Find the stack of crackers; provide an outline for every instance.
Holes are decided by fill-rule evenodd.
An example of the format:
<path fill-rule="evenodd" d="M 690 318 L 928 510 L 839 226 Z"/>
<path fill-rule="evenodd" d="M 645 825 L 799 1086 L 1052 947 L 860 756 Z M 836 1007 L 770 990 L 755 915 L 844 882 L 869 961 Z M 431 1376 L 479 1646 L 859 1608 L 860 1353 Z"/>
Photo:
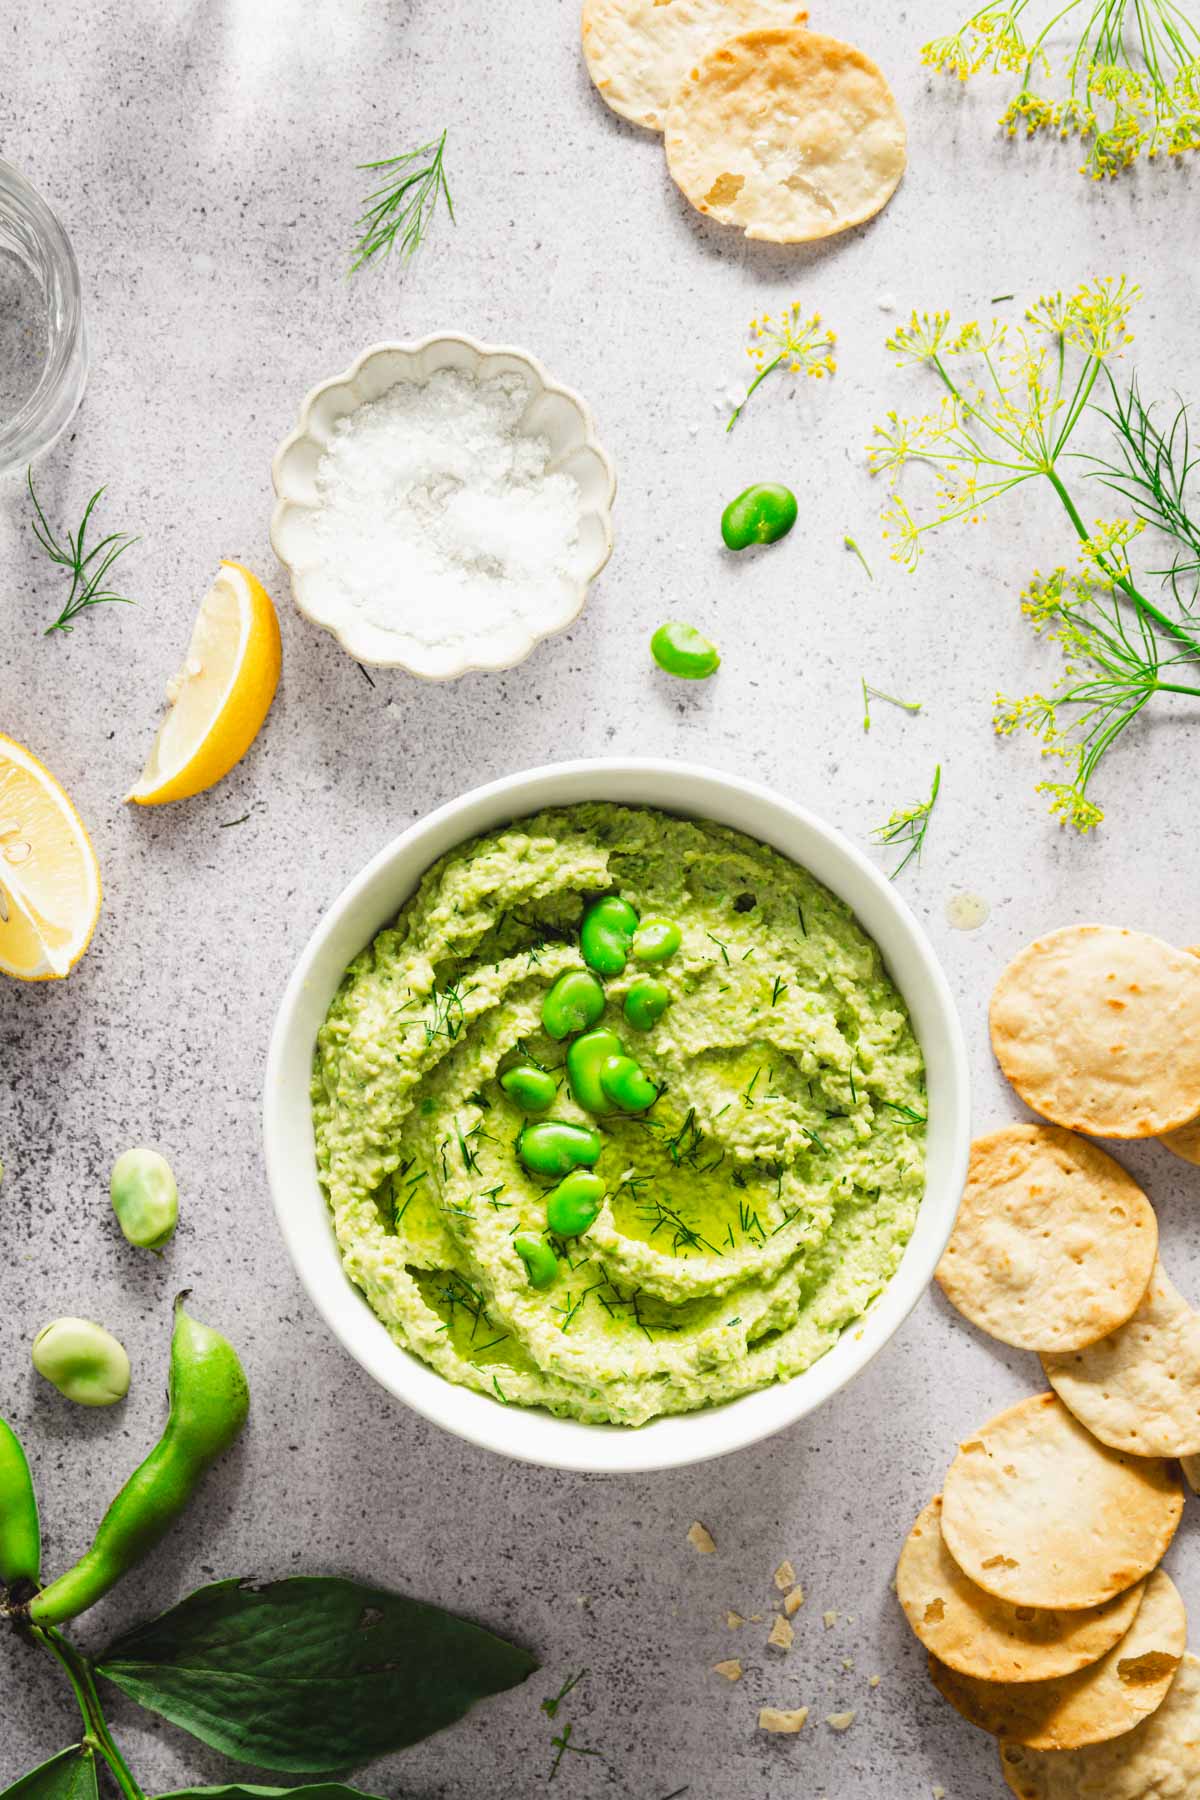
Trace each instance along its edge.
<path fill-rule="evenodd" d="M 1184 1604 L 1161 1564 L 1184 1507 L 1176 1458 L 1200 1476 L 1200 1321 L 1161 1266 L 1156 1215 L 1138 1183 L 1081 1132 L 1126 1139 L 1157 1136 L 1187 1160 L 1200 1161 L 1200 959 L 1145 934 L 1101 926 L 1075 926 L 1039 939 L 1014 959 L 996 987 L 989 1016 L 996 1057 L 1024 1100 L 1051 1123 L 1009 1125 L 974 1142 L 960 1214 L 937 1277 L 958 1311 L 1005 1344 L 1037 1352 L 1051 1389 L 1009 1407 L 961 1445 L 939 1496 L 922 1512 L 900 1556 L 896 1590 L 940 1692 L 966 1719 L 997 1736 L 1007 1785 L 1023 1800 L 1145 1800 L 1200 1794 L 1200 1660 L 1187 1653 Z"/>
<path fill-rule="evenodd" d="M 848 43 L 805 29 L 807 14 L 790 0 L 584 0 L 582 31 L 586 62 L 598 91 L 613 110 L 637 124 L 664 134 L 669 171 L 693 207 L 717 220 L 741 227 L 747 237 L 782 243 L 824 238 L 866 221 L 888 203 L 907 165 L 904 121 L 882 73 L 871 59 Z"/>

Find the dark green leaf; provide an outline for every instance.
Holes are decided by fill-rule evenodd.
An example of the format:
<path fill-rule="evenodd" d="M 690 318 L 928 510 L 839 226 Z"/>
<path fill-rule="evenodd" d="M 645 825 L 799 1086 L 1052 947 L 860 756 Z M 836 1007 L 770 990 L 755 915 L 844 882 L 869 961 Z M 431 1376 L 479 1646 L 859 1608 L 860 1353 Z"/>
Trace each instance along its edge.
<path fill-rule="evenodd" d="M 364 1794 L 361 1790 L 335 1782 L 320 1782 L 313 1784 L 284 1788 L 243 1783 L 185 1789 L 158 1796 L 156 1800 L 378 1800 L 378 1797 Z"/>
<path fill-rule="evenodd" d="M 98 1800 L 98 1788 L 94 1754 L 91 1746 L 73 1745 L 25 1775 L 0 1793 L 0 1800 Z"/>
<path fill-rule="evenodd" d="M 205 1587 L 156 1620 L 129 1633 L 97 1660 L 98 1670 L 132 1698 L 229 1756 L 271 1770 L 309 1772 L 346 1769 L 414 1743 L 454 1722 L 479 1700 L 517 1685 L 539 1666 L 531 1654 L 454 1615 L 398 1594 L 334 1577 L 295 1577 L 259 1586 L 236 1578 Z"/>

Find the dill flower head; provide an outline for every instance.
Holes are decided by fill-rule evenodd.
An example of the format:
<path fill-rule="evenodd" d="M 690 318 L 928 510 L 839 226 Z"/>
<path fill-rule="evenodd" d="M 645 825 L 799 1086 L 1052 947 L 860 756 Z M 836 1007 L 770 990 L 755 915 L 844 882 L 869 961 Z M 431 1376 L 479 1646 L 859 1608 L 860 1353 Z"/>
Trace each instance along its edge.
<path fill-rule="evenodd" d="M 799 301 L 793 302 L 774 318 L 767 314 L 751 320 L 749 328 L 751 340 L 746 352 L 759 368 L 764 368 L 769 358 L 772 365 L 783 362 L 790 371 L 818 379 L 837 372 L 833 353 L 837 334 L 824 325 L 819 311 L 804 319 Z"/>

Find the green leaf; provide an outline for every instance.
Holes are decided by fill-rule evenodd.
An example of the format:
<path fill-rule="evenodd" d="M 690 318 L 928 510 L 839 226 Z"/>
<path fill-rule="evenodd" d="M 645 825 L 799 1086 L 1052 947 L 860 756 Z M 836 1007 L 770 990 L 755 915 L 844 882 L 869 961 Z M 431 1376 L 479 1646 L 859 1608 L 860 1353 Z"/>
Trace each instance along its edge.
<path fill-rule="evenodd" d="M 306 1772 L 346 1769 L 410 1745 L 456 1721 L 479 1700 L 522 1683 L 539 1665 L 531 1654 L 442 1609 L 384 1590 L 333 1577 L 295 1577 L 261 1585 L 235 1578 L 200 1589 L 161 1617 L 127 1634 L 97 1660 L 98 1671 L 133 1699 L 231 1757 L 271 1770 Z"/>
<path fill-rule="evenodd" d="M 62 1751 L 46 1762 L 26 1774 L 0 1793 L 0 1800 L 98 1800 L 98 1788 L 94 1752 L 91 1746 L 76 1744 Z"/>
<path fill-rule="evenodd" d="M 379 1800 L 379 1797 L 365 1794 L 361 1790 L 336 1782 L 320 1782 L 313 1784 L 284 1788 L 243 1783 L 183 1789 L 160 1796 L 156 1800 Z"/>

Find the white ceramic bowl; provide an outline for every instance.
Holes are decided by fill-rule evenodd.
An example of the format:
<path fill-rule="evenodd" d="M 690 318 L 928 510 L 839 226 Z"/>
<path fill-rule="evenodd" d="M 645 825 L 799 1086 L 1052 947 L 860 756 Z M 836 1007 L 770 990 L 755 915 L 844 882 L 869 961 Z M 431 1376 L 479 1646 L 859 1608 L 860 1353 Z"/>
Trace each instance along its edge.
<path fill-rule="evenodd" d="M 694 1463 L 754 1442 L 803 1417 L 854 1378 L 891 1337 L 924 1292 L 948 1239 L 965 1178 L 970 1135 L 967 1058 L 953 998 L 923 932 L 894 888 L 842 835 L 794 803 L 739 778 L 683 762 L 600 760 L 550 766 L 501 779 L 440 808 L 387 845 L 347 887 L 318 924 L 289 981 L 277 1014 L 268 1056 L 265 1091 L 265 1143 L 269 1180 L 284 1241 L 308 1294 L 337 1338 L 382 1386 L 428 1418 L 478 1445 L 538 1464 L 588 1471 L 634 1472 Z M 864 1318 L 810 1369 L 788 1381 L 698 1412 L 660 1418 L 636 1429 L 592 1425 L 512 1406 L 449 1382 L 397 1344 L 344 1273 L 327 1206 L 316 1177 L 309 1086 L 315 1036 L 348 962 L 393 918 L 429 865 L 459 842 L 541 809 L 589 800 L 645 805 L 721 822 L 768 843 L 808 869 L 846 902 L 880 948 L 909 1009 L 926 1060 L 929 1103 L 926 1192 L 898 1271 Z"/>
<path fill-rule="evenodd" d="M 617 484 L 612 463 L 596 439 L 590 411 L 579 395 L 552 380 L 540 363 L 523 350 L 481 343 L 461 334 L 446 333 L 408 342 L 385 342 L 366 349 L 347 370 L 315 386 L 302 403 L 298 427 L 281 443 L 271 463 L 276 500 L 269 533 L 276 556 L 289 572 L 293 598 L 302 614 L 331 633 L 356 662 L 402 668 L 427 679 L 449 680 L 471 670 L 515 667 L 544 638 L 564 630 L 581 614 L 589 585 L 605 566 L 613 548 L 611 510 Z M 374 625 L 346 603 L 338 589 L 326 579 L 318 557 L 312 527 L 320 503 L 316 482 L 318 465 L 338 421 L 404 379 L 424 379 L 444 368 L 465 370 L 482 379 L 514 371 L 528 380 L 531 398 L 519 424 L 523 434 L 547 438 L 551 451 L 549 470 L 573 476 L 581 491 L 580 560 L 586 574 L 565 598 L 560 615 L 536 633 L 516 619 L 502 640 L 493 636 L 477 653 L 433 644 L 402 658 L 396 655 L 393 635 Z"/>

